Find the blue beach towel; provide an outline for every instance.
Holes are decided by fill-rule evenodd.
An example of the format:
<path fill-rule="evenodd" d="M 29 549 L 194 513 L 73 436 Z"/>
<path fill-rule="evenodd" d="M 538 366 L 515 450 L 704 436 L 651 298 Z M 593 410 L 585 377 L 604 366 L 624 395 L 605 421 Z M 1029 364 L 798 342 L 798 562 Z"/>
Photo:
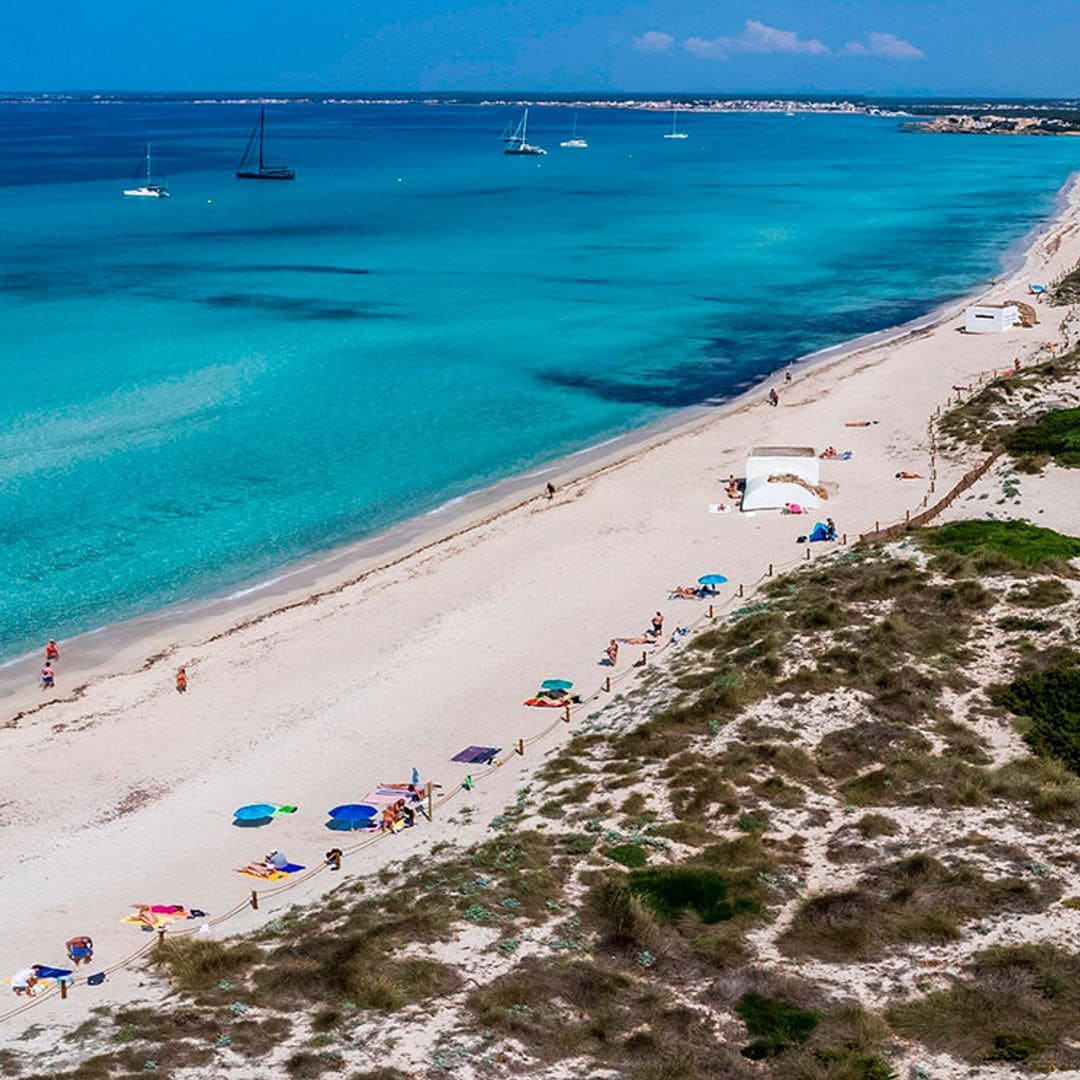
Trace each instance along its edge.
<path fill-rule="evenodd" d="M 469 746 L 452 757 L 451 761 L 473 764 L 490 764 L 498 754 L 501 748 L 480 746 Z"/>

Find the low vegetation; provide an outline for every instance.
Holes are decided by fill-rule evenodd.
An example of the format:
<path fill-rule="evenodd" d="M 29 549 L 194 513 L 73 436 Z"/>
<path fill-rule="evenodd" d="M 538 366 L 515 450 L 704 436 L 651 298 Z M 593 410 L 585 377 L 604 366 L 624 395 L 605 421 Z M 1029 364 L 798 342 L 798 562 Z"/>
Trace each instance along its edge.
<path fill-rule="evenodd" d="M 1080 1068 L 1080 957 L 1048 944 L 993 948 L 976 954 L 968 974 L 951 987 L 898 1005 L 888 1011 L 888 1021 L 898 1032 L 940 1053 L 947 1053 L 970 1063 L 1002 1063 L 1044 1074 Z"/>
<path fill-rule="evenodd" d="M 1005 446 L 1013 457 L 1026 460 L 1038 466 L 1052 461 L 1058 465 L 1067 468 L 1080 468 L 1080 408 L 1051 411 L 1034 424 L 1017 428 L 1005 440 Z"/>
<path fill-rule="evenodd" d="M 362 882 L 346 876 L 323 902 L 290 911 L 243 940 L 170 940 L 152 955 L 175 996 L 153 1007 L 130 1006 L 98 1018 L 77 1039 L 81 1057 L 67 1072 L 0 1055 L 0 1074 L 33 1080 L 125 1080 L 151 1072 L 181 1080 L 209 1080 L 243 1067 L 276 1076 L 400 1080 L 407 1075 L 483 1080 L 489 1076 L 604 1071 L 633 1080 L 898 1080 L 899 1046 L 952 1056 L 957 1069 L 993 1063 L 1032 1073 L 1080 1067 L 1080 961 L 1048 944 L 978 949 L 1005 924 L 1026 934 L 1044 910 L 1061 920 L 1080 912 L 1080 871 L 1069 842 L 1080 821 L 1080 663 L 1076 650 L 1078 541 L 1022 523 L 979 521 L 914 532 L 896 546 L 850 548 L 769 583 L 760 599 L 686 643 L 672 664 L 590 714 L 470 846 L 439 844 Z M 822 983 L 793 977 L 803 961 L 830 965 Z"/>

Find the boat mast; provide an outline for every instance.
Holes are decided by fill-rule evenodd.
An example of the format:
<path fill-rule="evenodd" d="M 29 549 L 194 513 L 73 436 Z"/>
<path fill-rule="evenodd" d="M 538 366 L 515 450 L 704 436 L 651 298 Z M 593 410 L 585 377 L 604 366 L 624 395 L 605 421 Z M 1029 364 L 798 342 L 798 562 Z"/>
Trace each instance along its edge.
<path fill-rule="evenodd" d="M 260 113 L 259 151 L 259 171 L 261 174 L 264 170 L 264 163 L 263 148 L 264 136 L 265 114 L 265 106 L 261 106 Z"/>
<path fill-rule="evenodd" d="M 146 143 L 146 183 L 149 188 L 151 181 L 150 144 Z"/>

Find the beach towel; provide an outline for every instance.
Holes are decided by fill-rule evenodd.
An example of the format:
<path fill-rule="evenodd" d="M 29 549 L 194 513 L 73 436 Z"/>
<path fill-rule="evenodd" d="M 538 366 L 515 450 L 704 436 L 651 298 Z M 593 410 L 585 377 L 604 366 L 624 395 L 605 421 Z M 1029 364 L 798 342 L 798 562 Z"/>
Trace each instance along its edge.
<path fill-rule="evenodd" d="M 451 761 L 473 764 L 490 764 L 498 754 L 501 748 L 480 746 L 469 746 L 452 757 Z"/>
<path fill-rule="evenodd" d="M 128 915 L 121 919 L 121 923 L 136 925 L 149 929 L 157 929 L 175 920 L 197 917 L 195 908 L 190 912 L 175 910 L 172 905 L 153 905 L 148 914 L 148 919 L 139 914 Z"/>
<path fill-rule="evenodd" d="M 39 981 L 43 979 L 51 979 L 58 980 L 70 977 L 73 974 L 72 969 L 64 969 L 46 966 L 41 966 L 38 977 Z"/>
<path fill-rule="evenodd" d="M 283 866 L 268 873 L 258 873 L 246 867 L 237 869 L 238 873 L 258 880 L 271 881 L 279 881 L 284 880 L 290 875 L 305 869 L 304 865 L 288 863 Z"/>
<path fill-rule="evenodd" d="M 562 708 L 571 703 L 569 698 L 559 700 L 548 698 L 542 698 L 534 697 L 524 701 L 524 706 L 541 707 L 549 707 Z"/>
<path fill-rule="evenodd" d="M 381 804 L 394 803 L 404 798 L 407 802 L 419 803 L 427 797 L 427 788 L 414 785 L 416 792 L 415 799 L 410 793 L 407 784 L 380 784 L 374 792 L 365 796 L 364 801 L 368 803 L 376 803 Z"/>

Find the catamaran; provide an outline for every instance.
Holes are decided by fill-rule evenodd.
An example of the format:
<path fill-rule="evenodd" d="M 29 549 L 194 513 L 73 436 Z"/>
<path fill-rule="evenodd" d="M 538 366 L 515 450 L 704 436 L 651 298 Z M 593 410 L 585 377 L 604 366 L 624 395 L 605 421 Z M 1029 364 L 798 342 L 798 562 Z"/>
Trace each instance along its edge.
<path fill-rule="evenodd" d="M 678 112 L 677 107 L 673 107 L 672 112 L 672 131 L 663 135 L 665 139 L 685 139 L 689 136 L 684 132 L 677 131 L 677 118 Z"/>
<path fill-rule="evenodd" d="M 261 107 L 259 119 L 252 132 L 235 174 L 237 178 L 246 179 L 291 181 L 295 179 L 295 171 L 284 165 L 267 165 L 264 160 L 265 107 Z M 256 137 L 258 141 L 258 168 L 253 168 L 249 160 L 252 156 Z"/>
<path fill-rule="evenodd" d="M 535 156 L 546 155 L 547 151 L 541 147 L 530 144 L 527 140 L 527 132 L 528 108 L 526 108 L 522 118 L 510 139 L 505 140 L 507 144 L 504 149 L 504 154 L 511 155 L 526 155 Z"/>
<path fill-rule="evenodd" d="M 123 190 L 123 195 L 127 197 L 162 198 L 169 198 L 170 194 L 166 187 L 160 184 L 153 183 L 151 179 L 151 162 L 150 147 L 148 143 L 146 147 L 145 160 L 146 180 L 144 184 L 138 187 Z"/>
<path fill-rule="evenodd" d="M 588 148 L 588 141 L 578 135 L 577 126 L 577 112 L 575 111 L 573 123 L 572 133 L 569 139 L 560 142 L 560 147 L 565 148 Z"/>

